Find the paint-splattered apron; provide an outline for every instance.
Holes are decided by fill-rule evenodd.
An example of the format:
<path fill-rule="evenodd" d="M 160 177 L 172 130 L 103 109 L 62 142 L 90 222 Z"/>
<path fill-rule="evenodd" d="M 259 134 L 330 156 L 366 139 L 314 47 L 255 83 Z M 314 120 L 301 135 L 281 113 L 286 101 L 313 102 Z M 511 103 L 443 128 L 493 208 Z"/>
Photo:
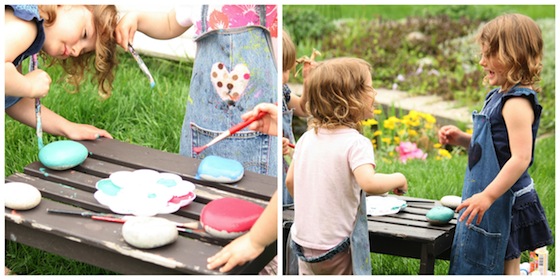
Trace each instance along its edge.
<path fill-rule="evenodd" d="M 208 8 L 205 4 L 202 11 L 202 35 L 196 39 L 197 47 L 185 117 L 183 123 L 180 147 L 180 154 L 188 157 L 203 158 L 208 155 L 214 155 L 236 160 L 242 163 L 245 170 L 272 176 L 277 176 L 277 138 L 245 129 L 217 143 L 198 154 L 193 151 L 193 147 L 202 146 L 234 125 L 242 122 L 241 115 L 251 110 L 259 103 L 276 103 L 278 74 L 272 49 L 272 44 L 269 31 L 263 27 L 266 26 L 266 12 L 264 6 L 259 6 L 259 14 L 262 26 L 250 26 L 236 28 L 207 31 L 207 19 Z"/>
<path fill-rule="evenodd" d="M 365 192 L 361 190 L 360 202 L 354 227 L 350 237 L 347 238 L 330 250 L 324 254 L 316 257 L 310 258 L 305 257 L 300 246 L 292 240 L 291 243 L 291 248 L 295 253 L 299 259 L 306 262 L 315 263 L 327 260 L 338 253 L 343 251 L 350 246 L 352 261 L 353 275 L 371 275 L 371 261 L 370 256 L 369 233 L 367 226 L 367 220 L 366 205 Z"/>
<path fill-rule="evenodd" d="M 480 224 L 476 225 L 476 219 L 468 226 L 463 222 L 458 221 L 451 252 L 449 274 L 464 275 L 468 274 L 487 275 L 491 274 L 499 275 L 504 273 L 504 259 L 510 232 L 511 218 L 511 212 L 514 196 L 514 192 L 510 189 L 493 203 L 491 207 L 486 211 Z M 473 121 L 474 129 L 468 153 L 468 164 L 462 194 L 463 200 L 483 191 L 494 179 L 500 171 L 500 167 L 496 155 L 492 139 L 491 126 L 488 118 L 484 111 L 479 114 L 473 111 Z M 462 209 L 459 214 L 460 216 L 466 209 Z"/>

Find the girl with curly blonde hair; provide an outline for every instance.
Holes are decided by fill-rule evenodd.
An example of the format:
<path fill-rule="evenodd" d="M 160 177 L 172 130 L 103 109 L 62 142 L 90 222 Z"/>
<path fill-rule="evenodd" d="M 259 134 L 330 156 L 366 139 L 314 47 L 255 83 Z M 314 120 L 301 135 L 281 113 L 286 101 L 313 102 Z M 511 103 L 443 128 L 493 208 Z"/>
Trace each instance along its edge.
<path fill-rule="evenodd" d="M 117 63 L 114 30 L 117 24 L 117 11 L 114 5 L 6 5 L 5 13 L 5 111 L 11 117 L 27 125 L 34 127 L 37 123 L 34 116 L 35 104 L 33 98 L 40 98 L 46 96 L 50 88 L 51 78 L 44 70 L 36 69 L 24 75 L 21 70 L 21 63 L 29 57 L 40 53 L 45 58 L 47 67 L 60 62 L 67 75 L 67 82 L 74 87 L 73 91 L 77 92 L 87 70 L 93 65 L 94 77 L 97 81 L 99 94 L 104 98 L 110 97 L 114 76 L 113 71 Z M 48 133 L 76 140 L 97 138 L 102 136 L 112 138 L 108 132 L 89 125 L 73 123 L 43 106 L 42 111 L 42 129 Z"/>
<path fill-rule="evenodd" d="M 298 257 L 299 274 L 371 274 L 369 238 L 365 208 L 365 194 L 381 194 L 390 191 L 400 195 L 408 190 L 406 177 L 402 173 L 384 174 L 375 172 L 374 150 L 371 141 L 360 133 L 360 121 L 373 117 L 374 102 L 376 91 L 372 86 L 371 67 L 366 61 L 356 58 L 336 58 L 316 63 L 316 67 L 310 70 L 304 82 L 304 90 L 302 101 L 307 112 L 311 115 L 310 130 L 304 133 L 297 143 L 286 180 L 287 187 L 294 200 L 294 223 L 291 228 L 292 242 L 289 244 Z"/>

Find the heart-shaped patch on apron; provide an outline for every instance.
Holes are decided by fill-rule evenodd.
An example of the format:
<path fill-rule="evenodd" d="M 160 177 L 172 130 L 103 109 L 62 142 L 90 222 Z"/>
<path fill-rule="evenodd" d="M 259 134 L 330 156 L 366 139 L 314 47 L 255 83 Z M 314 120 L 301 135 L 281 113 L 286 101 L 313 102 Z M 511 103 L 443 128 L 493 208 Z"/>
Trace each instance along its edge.
<path fill-rule="evenodd" d="M 245 93 L 245 90 L 249 82 L 250 76 L 250 72 L 248 68 L 245 64 L 237 64 L 230 73 L 223 63 L 219 62 L 213 65 L 211 71 L 211 81 L 216 91 L 222 100 L 231 105 L 235 104 Z"/>

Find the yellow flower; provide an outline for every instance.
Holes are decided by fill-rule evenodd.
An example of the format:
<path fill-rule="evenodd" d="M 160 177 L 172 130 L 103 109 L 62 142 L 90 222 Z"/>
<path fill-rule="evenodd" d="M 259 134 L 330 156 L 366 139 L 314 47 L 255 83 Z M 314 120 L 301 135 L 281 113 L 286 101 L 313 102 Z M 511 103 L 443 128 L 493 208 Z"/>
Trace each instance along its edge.
<path fill-rule="evenodd" d="M 380 109 L 374 109 L 374 114 L 377 115 L 381 114 L 382 112 L 382 110 Z"/>
<path fill-rule="evenodd" d="M 362 125 L 364 126 L 368 126 L 377 125 L 378 123 L 378 121 L 373 118 L 369 119 L 362 121 Z"/>
<path fill-rule="evenodd" d="M 391 143 L 391 138 L 389 137 L 384 137 L 380 140 L 382 140 L 382 142 L 387 144 L 388 145 L 392 144 Z"/>
<path fill-rule="evenodd" d="M 373 134 L 374 138 L 375 137 L 382 135 L 382 131 L 380 130 L 376 130 Z"/>
<path fill-rule="evenodd" d="M 442 157 L 443 158 L 451 159 L 450 158 L 452 157 L 448 150 L 444 149 L 439 149 L 438 151 L 438 155 Z"/>
<path fill-rule="evenodd" d="M 436 149 L 438 149 L 442 147 L 443 146 L 439 143 L 436 143 L 432 146 Z"/>
<path fill-rule="evenodd" d="M 473 130 L 474 129 L 470 128 L 466 130 L 467 135 L 468 134 L 471 134 L 472 136 Z"/>
<path fill-rule="evenodd" d="M 410 129 L 408 130 L 408 134 L 411 138 L 412 137 L 418 136 L 418 132 L 416 130 Z"/>
<path fill-rule="evenodd" d="M 400 142 L 400 138 L 397 136 L 394 137 L 395 144 L 399 144 Z"/>

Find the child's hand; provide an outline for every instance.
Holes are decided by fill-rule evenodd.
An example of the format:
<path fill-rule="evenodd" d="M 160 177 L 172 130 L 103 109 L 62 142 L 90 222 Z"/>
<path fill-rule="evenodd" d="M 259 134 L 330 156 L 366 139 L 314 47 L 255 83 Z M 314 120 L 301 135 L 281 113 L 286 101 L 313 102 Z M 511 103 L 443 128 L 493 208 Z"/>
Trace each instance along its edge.
<path fill-rule="evenodd" d="M 36 98 L 40 98 L 45 97 L 48 93 L 52 81 L 49 75 L 44 71 L 40 69 L 36 69 L 29 73 L 24 76 L 28 82 L 31 87 L 30 95 L 25 97 Z"/>
<path fill-rule="evenodd" d="M 438 139 L 441 144 L 444 145 L 448 144 L 453 145 L 464 145 L 461 141 L 461 137 L 463 133 L 458 127 L 451 125 L 446 125 L 441 128 L 438 132 Z"/>
<path fill-rule="evenodd" d="M 134 39 L 134 36 L 137 30 L 138 26 L 138 17 L 136 13 L 130 12 L 122 17 L 119 21 L 115 30 L 115 37 L 116 41 L 124 50 L 128 50 L 128 43 L 132 43 Z"/>
<path fill-rule="evenodd" d="M 393 189 L 393 193 L 396 195 L 403 195 L 407 193 L 408 191 L 408 185 L 406 177 L 401 173 L 397 173 L 399 172 L 392 174 L 392 176 L 394 176 L 396 181 L 398 182 L 399 186 Z"/>
<path fill-rule="evenodd" d="M 288 138 L 282 137 L 282 149 L 283 155 L 289 155 L 291 147 L 289 146 L 290 142 Z"/>
<path fill-rule="evenodd" d="M 485 213 L 490 207 L 494 201 L 490 197 L 483 192 L 474 195 L 468 199 L 464 201 L 456 208 L 456 212 L 458 212 L 465 207 L 466 209 L 459 218 L 460 223 L 467 218 L 466 225 L 470 224 L 477 215 L 476 225 L 480 224 L 481 221 Z"/>
<path fill-rule="evenodd" d="M 263 252 L 265 247 L 252 241 L 248 233 L 234 240 L 213 256 L 207 259 L 208 263 L 207 268 L 212 269 L 222 266 L 219 271 L 222 272 L 227 272 L 238 265 L 242 265 L 249 261 L 253 260 Z"/>
<path fill-rule="evenodd" d="M 249 129 L 274 136 L 278 135 L 277 128 L 278 128 L 277 123 L 278 110 L 279 110 L 278 106 L 270 103 L 261 103 L 256 105 L 253 110 L 242 115 L 241 117 L 244 121 L 251 117 L 258 115 L 261 110 L 268 113 L 261 119 L 255 121 L 248 126 Z"/>
<path fill-rule="evenodd" d="M 100 129 L 95 127 L 91 125 L 86 124 L 70 123 L 66 128 L 64 133 L 66 137 L 72 140 L 94 140 L 103 137 L 113 139 L 113 137 L 105 130 Z"/>

